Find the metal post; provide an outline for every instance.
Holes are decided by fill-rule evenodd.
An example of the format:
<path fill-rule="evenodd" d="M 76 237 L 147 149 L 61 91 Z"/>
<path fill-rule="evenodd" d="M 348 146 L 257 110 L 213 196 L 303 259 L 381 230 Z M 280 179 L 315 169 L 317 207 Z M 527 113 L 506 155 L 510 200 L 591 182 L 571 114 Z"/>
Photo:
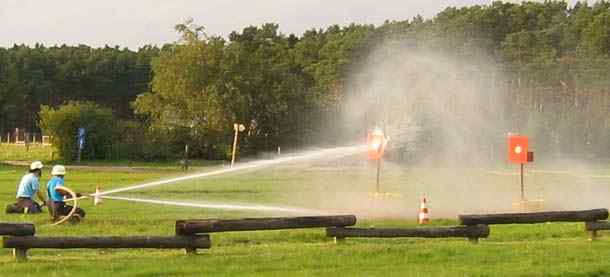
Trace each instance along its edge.
<path fill-rule="evenodd" d="M 381 162 L 381 158 L 377 160 L 377 167 L 376 184 L 376 192 L 379 193 L 380 191 L 380 172 Z"/>
<path fill-rule="evenodd" d="M 185 146 L 184 156 L 184 160 L 183 169 L 184 171 L 188 171 L 189 163 L 189 157 L 188 152 L 189 146 L 187 143 Z"/>
<path fill-rule="evenodd" d="M 520 165 L 520 176 L 521 194 L 521 199 L 522 201 L 525 200 L 524 193 L 524 166 L 522 162 Z"/>

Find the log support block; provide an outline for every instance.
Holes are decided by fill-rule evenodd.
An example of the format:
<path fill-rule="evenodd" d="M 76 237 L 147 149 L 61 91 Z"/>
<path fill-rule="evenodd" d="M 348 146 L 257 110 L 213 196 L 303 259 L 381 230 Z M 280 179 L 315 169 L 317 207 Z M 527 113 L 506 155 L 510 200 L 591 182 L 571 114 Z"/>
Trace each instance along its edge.
<path fill-rule="evenodd" d="M 14 259 L 18 262 L 23 262 L 27 261 L 27 249 L 25 248 L 14 248 L 13 251 L 13 255 Z"/>
<path fill-rule="evenodd" d="M 590 241 L 595 240 L 598 236 L 598 231 L 605 230 L 610 230 L 610 222 L 606 221 L 591 221 L 585 223 L 585 230 L 589 232 L 590 236 L 589 239 Z"/>
<path fill-rule="evenodd" d="M 345 241 L 345 237 L 333 237 L 333 240 L 335 244 L 339 244 Z"/>

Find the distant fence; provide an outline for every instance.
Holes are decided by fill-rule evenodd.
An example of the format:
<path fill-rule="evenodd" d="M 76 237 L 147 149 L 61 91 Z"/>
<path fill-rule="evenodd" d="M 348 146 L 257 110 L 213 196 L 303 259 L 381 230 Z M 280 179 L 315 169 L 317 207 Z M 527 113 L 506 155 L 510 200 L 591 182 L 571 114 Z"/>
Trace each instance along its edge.
<path fill-rule="evenodd" d="M 47 136 L 37 133 L 32 132 L 27 132 L 20 128 L 16 128 L 13 132 L 8 132 L 0 136 L 0 143 L 9 144 L 22 145 L 33 144 L 37 144 L 45 146 L 51 146 L 51 137 Z"/>

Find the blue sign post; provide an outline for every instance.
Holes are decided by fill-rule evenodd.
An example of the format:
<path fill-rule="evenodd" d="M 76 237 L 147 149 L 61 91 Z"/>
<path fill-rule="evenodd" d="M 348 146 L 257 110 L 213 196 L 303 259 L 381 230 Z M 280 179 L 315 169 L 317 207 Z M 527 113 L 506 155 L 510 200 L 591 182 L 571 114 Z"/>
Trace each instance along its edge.
<path fill-rule="evenodd" d="M 79 129 L 78 127 L 77 138 L 77 143 L 78 153 L 77 162 L 79 162 L 81 161 L 81 157 L 82 151 L 84 148 L 85 142 L 86 132 L 85 128 L 81 127 Z"/>

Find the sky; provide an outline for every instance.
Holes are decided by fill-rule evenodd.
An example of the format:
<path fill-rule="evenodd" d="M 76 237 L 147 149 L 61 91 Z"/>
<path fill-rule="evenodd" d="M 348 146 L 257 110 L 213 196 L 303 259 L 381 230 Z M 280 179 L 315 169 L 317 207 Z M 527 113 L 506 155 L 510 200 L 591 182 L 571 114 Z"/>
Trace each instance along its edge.
<path fill-rule="evenodd" d="M 105 45 L 127 47 L 133 50 L 148 44 L 160 45 L 176 41 L 179 37 L 172 27 L 188 18 L 193 18 L 195 24 L 204 26 L 209 35 L 227 36 L 231 31 L 238 31 L 249 25 L 260 25 L 268 22 L 279 23 L 281 33 L 301 35 L 305 30 L 313 28 L 324 28 L 333 24 L 345 25 L 353 22 L 379 25 L 385 20 L 401 20 L 410 19 L 419 14 L 426 18 L 430 18 L 443 9 L 450 6 L 458 7 L 479 4 L 487 4 L 492 1 L 473 0 L 293 0 L 123 0 L 89 1 L 85 0 L 0 0 L 0 47 L 10 47 L 15 44 L 33 45 L 38 42 L 48 46 L 65 44 L 70 45 L 84 44 L 95 47 L 101 47 Z"/>

